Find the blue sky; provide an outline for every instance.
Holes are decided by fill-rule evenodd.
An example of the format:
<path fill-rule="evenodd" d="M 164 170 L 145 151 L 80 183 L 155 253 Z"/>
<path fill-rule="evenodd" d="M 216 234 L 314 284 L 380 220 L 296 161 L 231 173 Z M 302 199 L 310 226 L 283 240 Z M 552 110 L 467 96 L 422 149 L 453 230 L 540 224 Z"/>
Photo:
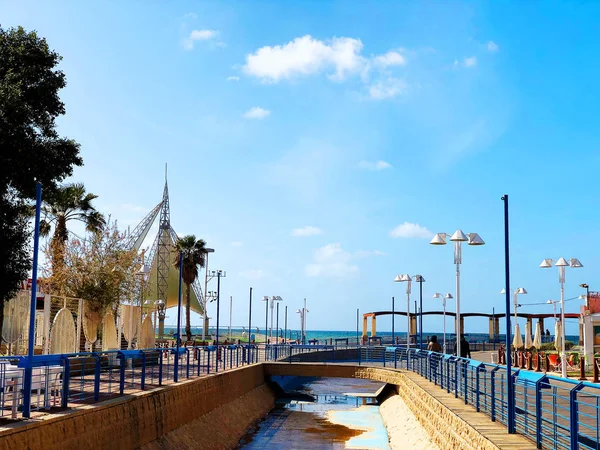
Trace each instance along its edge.
<path fill-rule="evenodd" d="M 310 329 L 354 329 L 356 312 L 389 309 L 392 295 L 398 305 L 405 305 L 404 285 L 391 282 L 397 273 L 424 274 L 424 309 L 441 308 L 440 302 L 431 298 L 434 292 L 455 292 L 452 248 L 429 246 L 433 232 L 477 231 L 488 245 L 463 249 L 461 311 L 503 310 L 503 193 L 511 198 L 512 286 L 524 286 L 530 293 L 521 302 L 541 302 L 559 297 L 558 273 L 538 268 L 542 258 L 579 257 L 585 268 L 567 271 L 566 297 L 580 295 L 579 283 L 594 284 L 600 261 L 596 248 L 599 190 L 594 174 L 600 163 L 598 128 L 599 61 L 598 3 L 452 2 L 204 2 L 151 2 L 1 1 L 0 24 L 38 30 L 61 55 L 69 86 L 61 93 L 68 114 L 60 120 L 60 132 L 81 142 L 85 165 L 72 177 L 100 196 L 96 205 L 124 226 L 134 226 L 161 198 L 165 162 L 169 166 L 172 224 L 179 234 L 194 233 L 216 249 L 210 266 L 227 270 L 222 295 L 234 298 L 233 324 L 247 324 L 248 287 L 255 288 L 254 319 L 262 327 L 262 295 L 281 295 L 292 312 L 307 298 Z M 487 320 L 467 320 L 466 331 L 487 331 Z M 441 318 L 425 318 L 425 330 L 441 329 Z M 378 329 L 390 329 L 390 319 L 380 319 Z M 290 326 L 298 328 L 298 316 L 290 312 Z M 571 301 L 566 311 L 578 311 L 580 302 Z M 552 312 L 550 306 L 523 310 Z M 397 319 L 397 330 L 405 330 L 405 320 Z M 578 330 L 575 322 L 567 326 L 567 333 Z M 228 309 L 223 306 L 223 321 L 228 322 Z"/>

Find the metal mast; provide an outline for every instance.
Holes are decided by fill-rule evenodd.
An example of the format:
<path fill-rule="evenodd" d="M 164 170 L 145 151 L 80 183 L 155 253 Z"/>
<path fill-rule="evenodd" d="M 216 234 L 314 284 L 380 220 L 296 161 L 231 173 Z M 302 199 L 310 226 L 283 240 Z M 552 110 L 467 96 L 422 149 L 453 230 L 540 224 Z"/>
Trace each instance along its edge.
<path fill-rule="evenodd" d="M 167 167 L 165 164 L 165 185 L 163 193 L 162 206 L 160 213 L 159 231 L 157 253 L 157 294 L 159 299 L 166 301 L 168 293 L 168 278 L 171 261 L 170 260 L 172 243 L 171 234 L 170 216 L 169 199 L 167 177 Z M 159 326 L 159 336 L 162 338 L 164 327 L 164 317 Z"/>

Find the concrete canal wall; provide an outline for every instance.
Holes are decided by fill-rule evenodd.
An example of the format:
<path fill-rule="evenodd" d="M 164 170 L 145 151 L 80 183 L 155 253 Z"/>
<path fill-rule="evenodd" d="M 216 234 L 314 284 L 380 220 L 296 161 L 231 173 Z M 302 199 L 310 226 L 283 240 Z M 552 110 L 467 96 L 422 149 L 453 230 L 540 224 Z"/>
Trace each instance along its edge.
<path fill-rule="evenodd" d="M 254 365 L 182 383 L 176 386 L 168 386 L 108 401 L 81 409 L 52 415 L 43 420 L 0 432 L 0 450 L 29 449 L 80 449 L 133 449 L 142 448 L 151 450 L 167 448 L 190 449 L 222 449 L 234 447 L 253 422 L 260 419 L 271 410 L 276 396 L 266 384 L 262 365 Z"/>

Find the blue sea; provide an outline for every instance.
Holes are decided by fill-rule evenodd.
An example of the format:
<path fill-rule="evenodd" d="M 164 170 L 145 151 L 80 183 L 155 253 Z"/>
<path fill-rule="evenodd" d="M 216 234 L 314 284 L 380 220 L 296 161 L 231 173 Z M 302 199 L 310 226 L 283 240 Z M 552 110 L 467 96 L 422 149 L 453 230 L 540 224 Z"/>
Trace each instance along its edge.
<path fill-rule="evenodd" d="M 306 340 L 315 340 L 322 341 L 348 338 L 350 342 L 356 342 L 357 338 L 357 334 L 356 330 L 350 331 L 310 330 L 306 330 Z M 489 333 L 465 333 L 466 339 L 470 342 L 489 342 Z M 293 330 L 287 329 L 287 339 L 297 340 L 301 339 L 300 330 Z M 378 331 L 376 336 L 380 336 L 387 340 L 391 341 L 392 332 L 387 331 Z M 428 336 L 437 335 L 440 340 L 443 335 L 443 332 L 425 331 L 423 333 L 424 340 Z M 239 327 L 232 327 L 232 334 L 242 334 L 247 329 Z M 394 332 L 400 341 L 406 341 L 406 332 Z M 264 328 L 253 328 L 254 335 L 265 335 Z M 219 327 L 219 336 L 225 336 L 228 332 L 228 327 Z M 201 327 L 192 327 L 192 333 L 195 335 L 201 335 L 202 331 Z M 169 334 L 175 331 L 177 327 L 171 326 L 165 326 L 165 333 Z M 577 343 L 579 336 L 567 335 L 566 340 Z M 449 341 L 453 341 L 456 336 L 452 333 L 447 333 L 445 338 Z M 506 334 L 499 334 L 499 341 L 504 341 Z M 214 336 L 216 331 L 215 327 L 211 326 L 209 330 Z M 280 329 L 280 336 L 283 337 L 284 330 Z M 358 337 L 359 338 L 362 331 L 360 331 Z"/>

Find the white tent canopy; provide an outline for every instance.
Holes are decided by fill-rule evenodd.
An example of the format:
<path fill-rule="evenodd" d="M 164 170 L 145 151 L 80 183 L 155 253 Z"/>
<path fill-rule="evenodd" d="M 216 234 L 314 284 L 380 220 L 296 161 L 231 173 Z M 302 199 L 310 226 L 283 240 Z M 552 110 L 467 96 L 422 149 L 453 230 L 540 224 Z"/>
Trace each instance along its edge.
<path fill-rule="evenodd" d="M 531 323 L 532 322 L 528 321 L 526 322 L 524 348 L 529 349 L 533 347 L 532 336 Z"/>
<path fill-rule="evenodd" d="M 541 337 L 542 333 L 541 324 L 539 321 L 536 326 L 536 329 L 534 338 L 533 343 L 533 347 L 534 347 L 539 350 L 540 349 L 542 345 L 542 341 Z"/>
<path fill-rule="evenodd" d="M 515 334 L 513 340 L 513 347 L 516 349 L 522 348 L 524 344 L 520 330 L 519 324 L 517 323 L 516 322 L 515 329 Z"/>
<path fill-rule="evenodd" d="M 556 350 L 559 351 L 562 349 L 562 340 L 561 323 L 560 321 L 556 321 L 555 330 L 555 338 L 554 345 Z"/>

